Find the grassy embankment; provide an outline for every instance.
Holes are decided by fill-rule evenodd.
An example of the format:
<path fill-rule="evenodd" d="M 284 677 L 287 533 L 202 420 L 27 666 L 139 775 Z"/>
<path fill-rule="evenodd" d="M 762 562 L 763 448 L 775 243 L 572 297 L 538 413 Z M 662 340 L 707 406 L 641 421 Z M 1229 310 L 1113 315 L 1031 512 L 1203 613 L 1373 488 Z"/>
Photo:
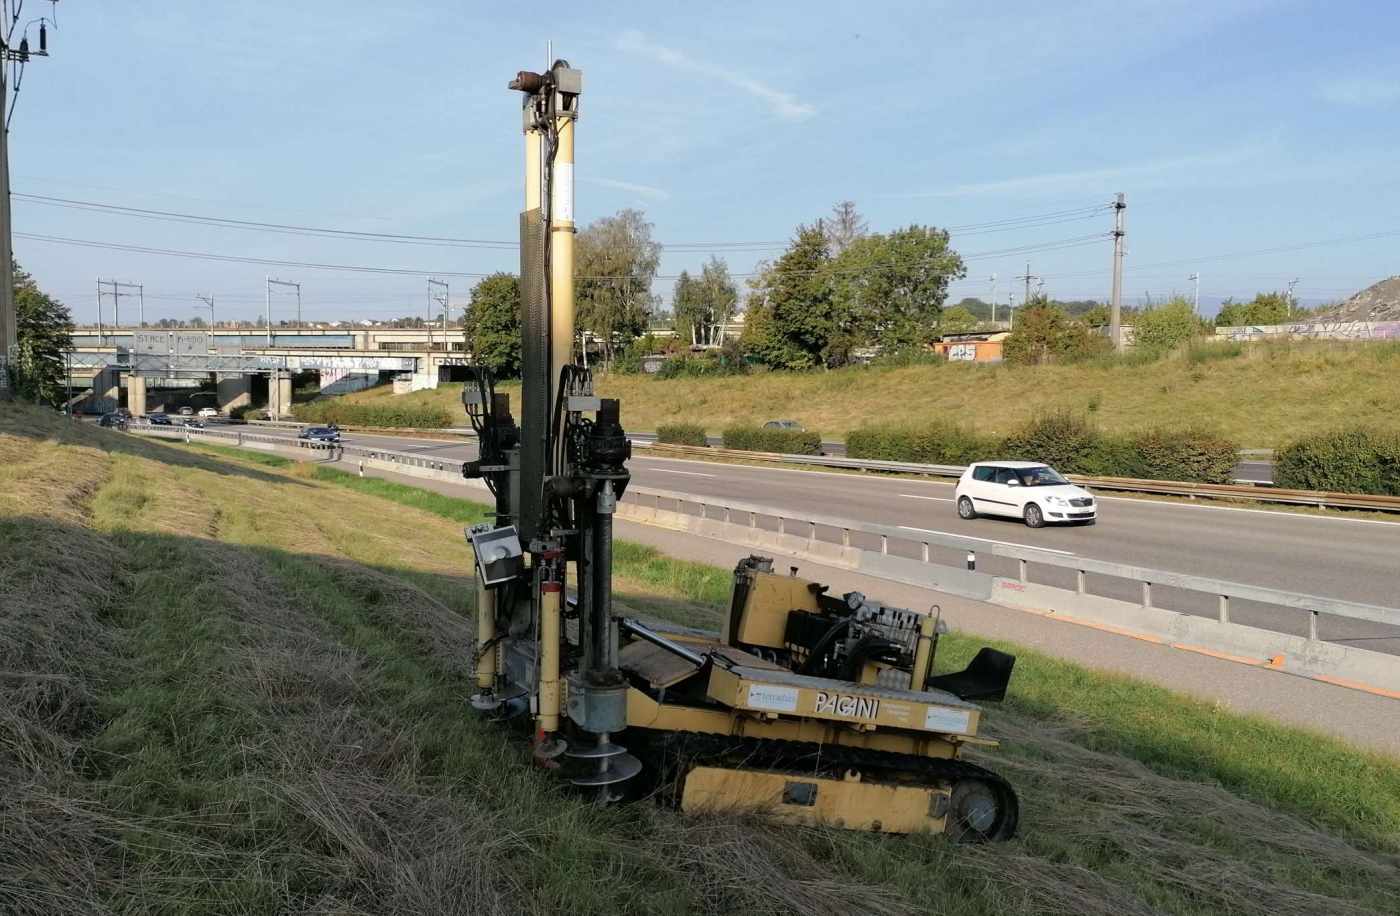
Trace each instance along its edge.
<path fill-rule="evenodd" d="M 1023 796 L 1023 837 L 1003 847 L 956 848 L 936 837 L 893 838 L 778 828 L 729 813 L 690 818 L 646 804 L 598 810 L 529 767 L 522 743 L 468 713 L 471 569 L 460 526 L 481 516 L 473 503 L 277 459 L 142 441 L 20 408 L 0 409 L 0 770 L 0 912 L 671 913 L 1313 913 L 1387 912 L 1400 874 L 1400 763 L 1118 679 L 1024 653 L 1010 700 L 988 716 L 1007 746 L 981 759 L 1009 775 Z M 639 613 L 713 625 L 728 575 L 631 546 L 619 554 L 619 599 Z M 940 666 L 966 660 L 971 640 L 949 639 Z"/>
<path fill-rule="evenodd" d="M 1005 435 L 1033 416 L 1062 408 L 1089 414 L 1105 432 L 1124 432 L 1193 422 L 1209 425 L 1251 449 L 1281 446 L 1304 433 L 1357 423 L 1400 431 L 1400 346 L 1393 342 L 1347 343 L 1300 342 L 1244 346 L 1210 345 L 1148 363 L 1128 358 L 1088 364 L 1027 367 L 950 364 L 890 369 L 862 367 L 806 374 L 761 373 L 743 377 L 661 380 L 638 376 L 602 376 L 598 386 L 604 396 L 623 398 L 623 422 L 630 430 L 653 431 L 662 423 L 682 421 L 704 424 L 712 435 L 729 426 L 790 417 L 836 441 L 865 423 L 925 424 L 939 419 L 964 423 L 983 434 Z M 388 386 L 344 396 L 352 401 L 430 404 L 448 410 L 456 424 L 464 423 L 459 384 L 394 398 Z M 518 403 L 518 386 L 507 388 Z"/>

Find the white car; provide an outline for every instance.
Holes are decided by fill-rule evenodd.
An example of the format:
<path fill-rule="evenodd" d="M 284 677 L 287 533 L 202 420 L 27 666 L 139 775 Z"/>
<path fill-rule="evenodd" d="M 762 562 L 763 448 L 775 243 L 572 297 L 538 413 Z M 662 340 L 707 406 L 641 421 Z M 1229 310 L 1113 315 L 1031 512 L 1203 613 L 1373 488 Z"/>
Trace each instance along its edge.
<path fill-rule="evenodd" d="M 1065 523 L 1095 524 L 1096 518 L 1096 500 L 1088 490 L 1072 484 L 1051 467 L 1042 463 L 1021 461 L 991 461 L 971 464 L 962 474 L 955 488 L 956 507 L 960 517 L 968 521 L 980 515 L 996 515 L 1020 518 L 1031 528 L 1040 528 L 1046 524 Z"/>
<path fill-rule="evenodd" d="M 206 407 L 199 410 L 197 415 L 201 418 L 207 419 L 216 418 L 220 415 L 217 409 L 210 407 Z"/>

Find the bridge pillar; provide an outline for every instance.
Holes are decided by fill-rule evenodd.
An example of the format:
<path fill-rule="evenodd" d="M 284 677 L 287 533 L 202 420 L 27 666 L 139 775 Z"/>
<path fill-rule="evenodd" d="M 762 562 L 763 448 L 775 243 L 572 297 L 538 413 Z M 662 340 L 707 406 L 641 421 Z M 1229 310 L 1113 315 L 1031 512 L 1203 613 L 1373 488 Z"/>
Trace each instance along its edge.
<path fill-rule="evenodd" d="M 127 378 L 128 386 L 128 409 L 132 416 L 143 417 L 147 414 L 147 380 L 142 376 L 133 372 L 128 374 Z"/>
<path fill-rule="evenodd" d="M 292 403 L 292 375 L 274 369 L 269 381 L 269 393 L 268 408 L 269 412 L 274 419 L 281 418 L 290 414 Z"/>
<path fill-rule="evenodd" d="M 90 409 L 104 413 L 112 411 L 120 406 L 120 374 L 118 370 L 110 367 L 104 367 L 93 378 L 93 393 L 90 403 Z"/>
<path fill-rule="evenodd" d="M 246 407 L 251 404 L 251 376 L 241 374 L 220 374 L 216 376 L 216 394 L 217 404 L 220 411 L 227 414 L 239 408 Z"/>
<path fill-rule="evenodd" d="M 438 376 L 439 368 L 429 355 L 417 361 L 417 366 L 412 376 L 412 391 L 438 388 Z"/>

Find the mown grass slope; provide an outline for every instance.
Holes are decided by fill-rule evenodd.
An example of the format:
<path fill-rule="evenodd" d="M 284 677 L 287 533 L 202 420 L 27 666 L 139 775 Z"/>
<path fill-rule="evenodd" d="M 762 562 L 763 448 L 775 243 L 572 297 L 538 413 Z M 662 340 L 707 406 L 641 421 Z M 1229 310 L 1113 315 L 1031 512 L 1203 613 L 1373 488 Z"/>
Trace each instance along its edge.
<path fill-rule="evenodd" d="M 957 848 L 936 837 L 891 838 L 779 828 L 736 814 L 687 817 L 646 804 L 599 810 L 532 768 L 518 738 L 472 716 L 465 704 L 472 635 L 470 561 L 460 530 L 480 509 L 312 468 L 200 451 L 72 425 L 46 413 L 0 406 L 0 857 L 0 913 L 1105 913 L 1380 913 L 1392 906 L 1400 844 L 1400 767 L 1320 739 L 1265 729 L 1291 779 L 1302 764 L 1358 801 L 1352 808 L 1259 786 L 1260 803 L 1202 776 L 1241 724 L 1197 709 L 1221 742 L 1197 739 L 1176 765 L 1146 744 L 1169 742 L 1180 701 L 1160 691 L 1135 719 L 1150 743 L 1119 722 L 1074 721 L 1059 715 L 1047 680 L 990 716 L 1008 746 L 985 758 L 1018 784 L 1026 813 L 1022 838 L 1001 847 Z M 630 548 L 621 558 L 620 599 L 637 611 L 703 624 L 715 622 L 725 573 Z M 1075 669 L 1061 675 L 1088 697 L 1109 688 L 1124 711 L 1141 702 L 1132 687 Z"/>
<path fill-rule="evenodd" d="M 1273 448 L 1313 431 L 1357 424 L 1400 431 L 1400 346 L 1393 342 L 1351 343 L 1299 342 L 1248 346 L 1204 346 L 1157 361 L 1109 360 L 1092 364 L 1027 367 L 951 364 L 890 368 L 860 367 L 817 373 L 759 373 L 744 377 L 659 380 L 641 376 L 604 376 L 597 385 L 602 395 L 622 398 L 624 426 L 639 431 L 653 431 L 660 425 L 676 422 L 700 423 L 714 436 L 730 425 L 761 423 L 774 418 L 794 418 L 829 439 L 842 440 L 849 431 L 868 423 L 924 424 L 939 420 L 962 423 L 986 435 L 1006 435 L 1033 416 L 1060 409 L 1089 414 L 1107 433 L 1199 424 L 1214 428 L 1248 448 Z M 368 404 L 382 399 L 434 405 L 449 410 L 457 425 L 465 422 L 458 385 L 395 397 L 388 386 L 344 396 Z M 518 404 L 518 387 L 508 387 Z"/>

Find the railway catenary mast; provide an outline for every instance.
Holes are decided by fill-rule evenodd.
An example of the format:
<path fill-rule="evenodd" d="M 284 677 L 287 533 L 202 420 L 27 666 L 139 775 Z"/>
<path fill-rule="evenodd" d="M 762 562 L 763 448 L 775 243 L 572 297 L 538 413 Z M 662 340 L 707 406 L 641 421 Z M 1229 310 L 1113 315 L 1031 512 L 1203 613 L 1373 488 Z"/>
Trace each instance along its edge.
<path fill-rule="evenodd" d="M 739 805 L 759 808 L 781 821 L 887 832 L 942 831 L 964 840 L 1002 840 L 1015 834 L 1019 808 L 1015 793 L 1002 777 L 959 758 L 966 745 L 995 746 L 981 735 L 981 709 L 970 700 L 1001 700 L 1010 679 L 1015 657 L 984 647 L 965 671 L 933 675 L 939 628 L 936 607 L 925 613 L 888 607 L 854 592 L 830 596 L 826 586 L 774 572 L 771 558 L 743 557 L 735 569 L 728 619 L 719 633 L 670 628 L 615 616 L 612 598 L 613 514 L 628 485 L 630 449 L 616 400 L 595 397 L 588 369 L 573 364 L 573 140 L 582 92 L 582 73 L 560 59 L 546 73 L 520 72 L 509 87 L 522 93 L 526 200 L 521 214 L 522 398 L 518 425 L 487 368 L 471 366 L 462 399 L 479 442 L 479 458 L 463 467 L 464 476 L 483 479 L 495 497 L 495 521 L 470 528 L 477 579 L 476 709 L 496 718 L 530 721 L 535 759 L 606 802 L 649 788 L 684 811 Z"/>

